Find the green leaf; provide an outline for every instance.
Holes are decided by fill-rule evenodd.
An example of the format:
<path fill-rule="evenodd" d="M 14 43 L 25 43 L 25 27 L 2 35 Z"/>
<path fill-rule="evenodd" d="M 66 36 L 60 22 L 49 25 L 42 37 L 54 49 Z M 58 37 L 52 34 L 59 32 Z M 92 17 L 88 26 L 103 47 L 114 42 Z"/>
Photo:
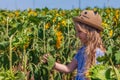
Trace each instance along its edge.
<path fill-rule="evenodd" d="M 4 78 L 1 74 L 0 76 L 0 80 L 3 80 Z"/>
<path fill-rule="evenodd" d="M 22 24 L 19 23 L 17 26 L 17 30 L 21 32 L 23 28 Z"/>
<path fill-rule="evenodd" d="M 55 76 L 54 80 L 62 80 L 61 77 L 60 73 L 59 73 Z"/>
<path fill-rule="evenodd" d="M 55 64 L 55 58 L 54 60 L 53 56 L 50 55 L 48 58 L 48 69 L 51 70 Z"/>
<path fill-rule="evenodd" d="M 96 77 L 98 77 L 98 79 L 105 80 L 106 80 L 105 75 L 105 71 L 107 70 L 102 69 L 104 70 L 99 70 L 97 74 L 96 73 Z"/>
<path fill-rule="evenodd" d="M 4 50 L 9 46 L 9 42 L 7 41 L 2 41 L 4 42 L 0 42 L 0 50 Z"/>
<path fill-rule="evenodd" d="M 114 67 L 114 69 L 116 74 L 116 78 L 119 80 L 120 78 L 120 74 L 117 68 Z"/>
<path fill-rule="evenodd" d="M 109 46 L 107 52 L 106 52 L 108 56 L 112 54 L 112 46 Z"/>
<path fill-rule="evenodd" d="M 117 64 L 119 64 L 120 62 L 120 51 L 117 51 L 117 53 L 115 53 L 115 59 Z"/>
<path fill-rule="evenodd" d="M 89 76 L 94 80 L 107 80 L 106 77 L 105 73 L 106 75 L 106 66 L 104 65 L 98 64 L 100 65 L 93 66 L 90 70 L 91 75 Z"/>
<path fill-rule="evenodd" d="M 110 73 L 112 69 L 110 66 L 106 71 L 105 73 L 105 77 L 108 79 L 110 79 Z"/>
<path fill-rule="evenodd" d="M 40 67 L 41 69 L 41 75 L 42 75 L 40 80 L 49 80 L 49 72 L 46 66 L 42 66 Z"/>
<path fill-rule="evenodd" d="M 10 31 L 9 29 L 8 35 L 10 36 L 16 32 L 17 30 L 16 26 L 14 29 L 13 27 Z"/>
<path fill-rule="evenodd" d="M 15 75 L 17 80 L 24 80 L 25 78 L 25 73 L 20 71 L 18 71 Z"/>
<path fill-rule="evenodd" d="M 98 61 L 100 62 L 105 61 L 106 57 L 104 56 L 100 56 L 102 57 L 98 57 L 97 60 Z"/>

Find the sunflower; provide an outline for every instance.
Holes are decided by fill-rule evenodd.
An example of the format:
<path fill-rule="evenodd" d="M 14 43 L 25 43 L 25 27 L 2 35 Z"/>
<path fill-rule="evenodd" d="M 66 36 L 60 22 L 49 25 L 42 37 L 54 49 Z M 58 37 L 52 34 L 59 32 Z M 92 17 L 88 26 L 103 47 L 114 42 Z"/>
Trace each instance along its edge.
<path fill-rule="evenodd" d="M 48 29 L 50 27 L 50 23 L 46 23 L 48 24 L 45 24 L 45 29 Z"/>
<path fill-rule="evenodd" d="M 64 26 L 66 26 L 66 21 L 64 20 L 62 20 L 61 24 Z"/>
<path fill-rule="evenodd" d="M 113 34 L 113 30 L 110 30 L 109 35 L 111 38 Z"/>
<path fill-rule="evenodd" d="M 56 47 L 58 50 L 61 46 L 62 40 L 63 39 L 62 32 L 61 31 L 57 31 L 56 33 L 57 39 L 56 43 Z"/>
<path fill-rule="evenodd" d="M 28 16 L 32 16 L 31 15 L 33 16 L 37 16 L 37 13 L 33 10 L 29 10 L 28 12 Z"/>

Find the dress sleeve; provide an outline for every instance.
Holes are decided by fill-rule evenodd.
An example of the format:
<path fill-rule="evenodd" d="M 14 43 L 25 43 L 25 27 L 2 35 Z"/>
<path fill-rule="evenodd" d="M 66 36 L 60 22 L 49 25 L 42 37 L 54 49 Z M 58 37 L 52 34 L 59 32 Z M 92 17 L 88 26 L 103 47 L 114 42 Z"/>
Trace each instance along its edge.
<path fill-rule="evenodd" d="M 96 60 L 99 56 L 100 57 L 104 56 L 104 52 L 99 49 L 97 49 L 96 54 Z M 100 64 L 100 62 L 96 61 L 96 64 Z"/>
<path fill-rule="evenodd" d="M 79 52 L 74 56 L 74 58 L 78 63 Z"/>

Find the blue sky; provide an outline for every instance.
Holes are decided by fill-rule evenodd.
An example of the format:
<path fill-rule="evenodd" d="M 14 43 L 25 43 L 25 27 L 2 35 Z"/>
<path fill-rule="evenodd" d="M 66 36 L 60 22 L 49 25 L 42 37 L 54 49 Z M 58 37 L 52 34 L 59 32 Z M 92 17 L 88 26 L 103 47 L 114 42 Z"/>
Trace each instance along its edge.
<path fill-rule="evenodd" d="M 120 8 L 120 0 L 0 0 L 0 9 L 4 9 L 13 10 L 19 9 L 24 10 L 28 8 L 41 8 L 48 7 L 50 9 L 56 8 L 69 9 L 77 8 L 81 7 L 79 8 L 83 9 L 87 7 L 91 7 L 92 8 L 96 6 L 100 8 L 106 7 L 108 6 L 116 8 Z"/>

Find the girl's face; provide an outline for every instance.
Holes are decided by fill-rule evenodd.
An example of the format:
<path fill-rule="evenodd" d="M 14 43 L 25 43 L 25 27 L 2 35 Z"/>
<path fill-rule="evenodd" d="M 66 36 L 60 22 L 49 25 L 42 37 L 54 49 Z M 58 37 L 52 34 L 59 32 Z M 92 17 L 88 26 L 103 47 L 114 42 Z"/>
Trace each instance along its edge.
<path fill-rule="evenodd" d="M 81 41 L 81 42 L 85 44 L 87 40 L 86 41 L 87 37 L 86 38 L 87 34 L 87 33 L 80 30 L 80 25 L 79 24 L 75 24 L 76 35 Z"/>

